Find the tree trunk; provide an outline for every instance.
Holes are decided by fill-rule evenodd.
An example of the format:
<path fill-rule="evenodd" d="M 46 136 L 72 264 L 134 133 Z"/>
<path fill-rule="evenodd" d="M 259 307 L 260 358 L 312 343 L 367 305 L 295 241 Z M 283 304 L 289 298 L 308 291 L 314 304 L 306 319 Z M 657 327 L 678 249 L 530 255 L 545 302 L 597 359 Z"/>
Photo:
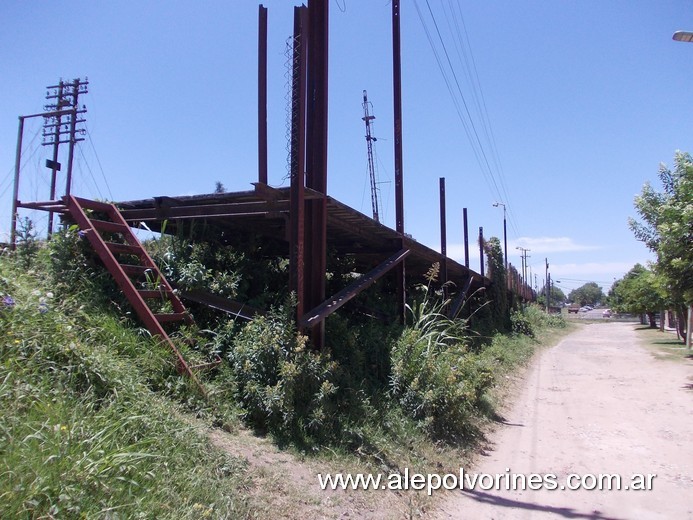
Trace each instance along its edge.
<path fill-rule="evenodd" d="M 657 326 L 654 312 L 648 312 L 647 315 L 649 319 L 650 325 L 649 323 L 650 328 L 657 328 Z"/>
<path fill-rule="evenodd" d="M 677 327 L 677 331 L 680 337 L 683 339 L 684 343 L 686 342 L 686 337 L 687 309 L 684 307 L 677 307 L 676 309 Z"/>

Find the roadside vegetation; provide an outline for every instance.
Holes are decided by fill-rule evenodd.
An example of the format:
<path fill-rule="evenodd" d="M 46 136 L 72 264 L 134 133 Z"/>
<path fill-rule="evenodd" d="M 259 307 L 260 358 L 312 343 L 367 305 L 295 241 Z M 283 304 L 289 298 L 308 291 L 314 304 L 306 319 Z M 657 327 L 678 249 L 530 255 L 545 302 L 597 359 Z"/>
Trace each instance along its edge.
<path fill-rule="evenodd" d="M 645 183 L 641 192 L 634 200 L 635 208 L 641 220 L 629 218 L 629 225 L 637 240 L 642 241 L 656 256 L 656 261 L 646 268 L 638 264 L 622 279 L 615 282 L 609 294 L 615 309 L 649 315 L 651 327 L 656 327 L 654 313 L 670 308 L 676 315 L 676 326 L 679 337 L 685 340 L 687 325 L 687 312 L 693 305 L 693 225 L 693 159 L 689 153 L 677 151 L 674 157 L 674 167 L 670 170 L 664 163 L 659 166 L 658 176 L 662 186 L 662 191 L 655 190 L 649 183 Z"/>
<path fill-rule="evenodd" d="M 459 469 L 461 458 L 482 441 L 485 429 L 498 417 L 502 394 L 498 392 L 509 375 L 529 359 L 546 334 L 566 330 L 565 320 L 532 306 L 521 307 L 496 288 L 474 296 L 476 312 L 467 307 L 456 317 L 448 319 L 435 268 L 413 289 L 406 328 L 362 312 L 363 305 L 384 313 L 391 309 L 385 284 L 362 295 L 356 305 L 327 319 L 327 349 L 317 353 L 294 326 L 292 297 L 275 282 L 285 274 L 286 264 L 279 259 L 259 262 L 233 248 L 213 248 L 170 237 L 147 244 L 159 263 L 178 286 L 202 286 L 218 294 L 250 301 L 268 311 L 246 323 L 209 310 L 194 309 L 197 325 L 173 334 L 180 348 L 193 365 L 217 354 L 225 361 L 212 372 L 199 374 L 210 395 L 203 401 L 186 379 L 176 373 L 171 353 L 140 327 L 126 302 L 73 227 L 56 234 L 49 244 L 39 243 L 27 223 L 16 253 L 0 255 L 0 407 L 0 517 L 229 518 L 257 516 L 263 508 L 247 498 L 250 478 L 245 463 L 213 447 L 203 426 L 233 432 L 245 425 L 299 455 L 385 471 L 435 471 Z M 486 248 L 495 279 L 504 285 L 499 241 L 492 239 Z M 332 259 L 330 281 L 335 284 L 349 278 L 352 269 L 345 260 Z"/>
<path fill-rule="evenodd" d="M 168 352 L 112 308 L 105 308 L 97 288 L 100 276 L 87 270 L 80 286 L 71 286 L 53 277 L 49 250 L 42 250 L 28 265 L 7 256 L 0 256 L 0 409 L 0 518 L 229 518 L 245 516 L 247 508 L 242 499 L 243 463 L 212 449 L 204 436 L 183 416 L 201 405 L 187 400 L 192 391 L 175 370 Z"/>
<path fill-rule="evenodd" d="M 663 333 L 658 329 L 653 329 L 647 326 L 642 326 L 635 329 L 638 337 L 643 345 L 658 359 L 676 362 L 684 362 L 693 358 L 690 350 L 683 346 L 675 334 L 671 332 Z"/>

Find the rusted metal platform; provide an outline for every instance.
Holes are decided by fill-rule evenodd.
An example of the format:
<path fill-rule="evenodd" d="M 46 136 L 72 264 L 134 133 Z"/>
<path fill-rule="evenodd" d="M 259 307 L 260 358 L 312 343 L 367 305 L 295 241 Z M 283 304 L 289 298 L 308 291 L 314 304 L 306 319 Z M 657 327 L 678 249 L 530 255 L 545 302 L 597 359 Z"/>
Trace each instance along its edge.
<path fill-rule="evenodd" d="M 140 200 L 122 201 L 117 203 L 124 218 L 134 227 L 143 221 L 152 231 L 160 231 L 165 220 L 167 232 L 173 233 L 193 221 L 206 224 L 196 226 L 200 233 L 205 228 L 214 235 L 215 240 L 223 243 L 225 234 L 251 231 L 260 236 L 272 238 L 286 243 L 286 255 L 289 256 L 289 188 L 274 188 L 256 182 L 254 190 L 240 192 L 173 197 L 169 196 L 156 197 Z M 490 284 L 490 280 L 457 262 L 407 236 L 403 237 L 395 231 L 330 196 L 327 196 L 327 247 L 340 255 L 348 255 L 354 258 L 357 266 L 364 274 L 402 248 L 401 244 L 410 252 L 406 259 L 407 278 L 424 282 L 424 276 L 434 263 L 446 264 L 448 280 L 460 287 L 466 286 L 471 279 L 471 291 Z M 306 188 L 306 199 L 323 197 Z"/>

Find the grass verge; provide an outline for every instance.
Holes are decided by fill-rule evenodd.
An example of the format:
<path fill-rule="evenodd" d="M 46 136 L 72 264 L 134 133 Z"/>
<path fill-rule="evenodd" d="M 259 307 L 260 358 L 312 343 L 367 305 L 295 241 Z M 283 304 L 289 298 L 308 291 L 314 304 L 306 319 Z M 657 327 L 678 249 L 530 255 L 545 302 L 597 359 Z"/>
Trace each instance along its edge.
<path fill-rule="evenodd" d="M 674 332 L 665 331 L 663 332 L 658 329 L 653 329 L 647 326 L 636 326 L 635 331 L 642 345 L 646 348 L 658 359 L 666 360 L 681 363 L 693 359 L 693 352 L 687 348 Z"/>
<path fill-rule="evenodd" d="M 4 330 L 0 345 L 0 485 L 0 518 L 222 518 L 247 517 L 250 512 L 241 495 L 245 482 L 244 462 L 211 447 L 206 437 L 184 419 L 185 409 L 180 403 L 152 390 L 152 382 L 163 388 L 179 384 L 166 353 L 151 339 L 121 325 L 113 316 L 84 309 L 78 298 L 59 299 L 46 284 L 46 278 L 34 270 L 23 271 L 0 257 L 0 329 Z"/>

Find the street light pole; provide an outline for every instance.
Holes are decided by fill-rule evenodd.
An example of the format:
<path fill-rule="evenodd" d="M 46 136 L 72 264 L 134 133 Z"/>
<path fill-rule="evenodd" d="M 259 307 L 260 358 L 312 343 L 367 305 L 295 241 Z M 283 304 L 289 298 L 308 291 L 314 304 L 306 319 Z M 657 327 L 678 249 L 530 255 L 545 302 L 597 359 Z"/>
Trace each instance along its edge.
<path fill-rule="evenodd" d="M 673 40 L 677 41 L 686 42 L 690 43 L 693 42 L 693 32 L 687 31 L 676 31 L 673 35 Z"/>
<path fill-rule="evenodd" d="M 497 202 L 493 204 L 494 207 L 503 206 L 503 226 L 504 248 L 504 262 L 506 273 L 508 268 L 507 245 L 507 238 L 506 209 L 506 205 L 501 202 Z"/>
<path fill-rule="evenodd" d="M 686 345 L 689 350 L 693 349 L 692 339 L 693 337 L 691 329 L 693 328 L 693 305 L 689 305 L 687 311 L 686 341 Z M 672 35 L 673 40 L 682 42 L 693 43 L 693 32 L 689 31 L 677 31 Z"/>

